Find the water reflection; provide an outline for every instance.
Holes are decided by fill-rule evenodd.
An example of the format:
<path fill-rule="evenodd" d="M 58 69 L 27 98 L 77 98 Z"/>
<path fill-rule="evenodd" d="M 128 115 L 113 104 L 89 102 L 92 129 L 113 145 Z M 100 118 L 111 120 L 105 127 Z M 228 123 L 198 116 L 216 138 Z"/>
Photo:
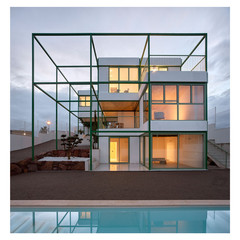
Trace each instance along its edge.
<path fill-rule="evenodd" d="M 70 208 L 66 209 L 62 208 L 11 208 L 11 232 L 14 233 L 199 233 L 214 232 L 219 233 L 223 232 L 228 233 L 230 230 L 230 218 L 229 207 L 174 207 L 170 208 Z"/>

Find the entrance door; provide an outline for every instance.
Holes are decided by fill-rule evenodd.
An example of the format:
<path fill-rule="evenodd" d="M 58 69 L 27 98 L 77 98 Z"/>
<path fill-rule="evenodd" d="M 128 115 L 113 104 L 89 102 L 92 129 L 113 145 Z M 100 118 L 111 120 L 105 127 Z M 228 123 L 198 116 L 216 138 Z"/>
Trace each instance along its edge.
<path fill-rule="evenodd" d="M 129 159 L 128 152 L 128 144 L 129 146 L 128 138 L 110 138 L 110 163 L 128 163 Z"/>

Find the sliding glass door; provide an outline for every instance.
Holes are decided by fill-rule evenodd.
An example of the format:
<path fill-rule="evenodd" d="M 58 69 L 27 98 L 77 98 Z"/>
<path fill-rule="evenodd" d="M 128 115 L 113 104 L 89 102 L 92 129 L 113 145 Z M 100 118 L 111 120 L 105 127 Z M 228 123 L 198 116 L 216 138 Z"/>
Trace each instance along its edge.
<path fill-rule="evenodd" d="M 110 163 L 128 163 L 129 161 L 129 139 L 127 138 L 110 138 L 110 146 L 109 151 L 110 149 L 110 154 L 109 160 L 110 158 Z"/>

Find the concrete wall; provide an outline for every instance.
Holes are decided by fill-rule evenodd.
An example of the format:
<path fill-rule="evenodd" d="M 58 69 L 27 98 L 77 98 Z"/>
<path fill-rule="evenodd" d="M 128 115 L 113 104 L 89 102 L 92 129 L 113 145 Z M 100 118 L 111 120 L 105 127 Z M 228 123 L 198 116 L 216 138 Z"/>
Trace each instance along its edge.
<path fill-rule="evenodd" d="M 156 121 L 151 121 L 151 130 L 154 131 L 207 131 L 207 121 L 170 121 L 164 120 L 154 120 Z"/>
<path fill-rule="evenodd" d="M 99 149 L 100 163 L 108 164 L 109 160 L 109 138 L 107 137 L 100 137 L 99 140 Z"/>
<path fill-rule="evenodd" d="M 157 71 L 155 72 L 150 72 L 150 76 L 151 82 L 157 81 L 168 82 L 207 82 L 207 72 L 199 71 Z M 144 81 L 147 81 L 148 78 L 148 74 L 146 74 Z"/>
<path fill-rule="evenodd" d="M 217 129 L 215 125 L 216 124 L 209 124 L 208 127 L 208 139 L 216 140 L 215 141 L 215 143 L 219 144 L 226 143 L 230 143 L 230 128 L 221 128 Z"/>
<path fill-rule="evenodd" d="M 130 163 L 139 163 L 139 137 L 130 137 Z"/>

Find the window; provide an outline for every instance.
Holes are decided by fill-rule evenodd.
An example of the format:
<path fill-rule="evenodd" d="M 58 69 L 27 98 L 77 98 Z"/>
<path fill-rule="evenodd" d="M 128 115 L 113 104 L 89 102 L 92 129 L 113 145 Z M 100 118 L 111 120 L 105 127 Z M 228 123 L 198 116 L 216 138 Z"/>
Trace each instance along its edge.
<path fill-rule="evenodd" d="M 203 168 L 204 151 L 203 144 L 203 140 L 204 138 L 202 134 L 190 134 L 186 135 L 180 135 L 179 138 L 179 168 Z"/>
<path fill-rule="evenodd" d="M 179 103 L 190 103 L 190 86 L 179 86 Z"/>
<path fill-rule="evenodd" d="M 150 69 L 150 71 L 156 72 L 157 71 L 168 71 L 168 68 L 167 67 L 157 66 L 151 66 Z"/>
<path fill-rule="evenodd" d="M 202 85 L 179 85 L 179 120 L 204 120 L 204 100 L 203 102 L 204 96 L 203 98 L 204 92 L 204 86 Z"/>
<path fill-rule="evenodd" d="M 152 139 L 152 168 L 177 168 L 177 140 L 178 136 L 153 136 Z"/>
<path fill-rule="evenodd" d="M 80 100 L 79 105 L 81 107 L 89 107 L 90 105 L 90 96 L 80 96 L 79 99 Z"/>
<path fill-rule="evenodd" d="M 138 91 L 138 84 L 135 84 L 121 83 L 121 81 L 138 81 L 139 77 L 138 76 L 138 68 L 116 67 L 113 67 L 109 68 L 109 81 L 116 81 L 119 83 L 115 83 L 109 84 L 109 92 L 112 93 L 137 93 Z"/>
<path fill-rule="evenodd" d="M 204 168 L 204 160 L 205 156 L 204 151 L 204 134 L 200 133 L 201 134 L 197 134 L 186 134 L 164 135 L 152 135 L 152 168 L 179 168 L 183 169 L 192 168 Z"/>
<path fill-rule="evenodd" d="M 179 84 L 175 85 L 169 84 L 161 84 L 157 85 L 152 85 L 152 120 L 204 120 L 204 109 L 205 111 L 204 102 L 204 85 L 183 85 Z"/>

